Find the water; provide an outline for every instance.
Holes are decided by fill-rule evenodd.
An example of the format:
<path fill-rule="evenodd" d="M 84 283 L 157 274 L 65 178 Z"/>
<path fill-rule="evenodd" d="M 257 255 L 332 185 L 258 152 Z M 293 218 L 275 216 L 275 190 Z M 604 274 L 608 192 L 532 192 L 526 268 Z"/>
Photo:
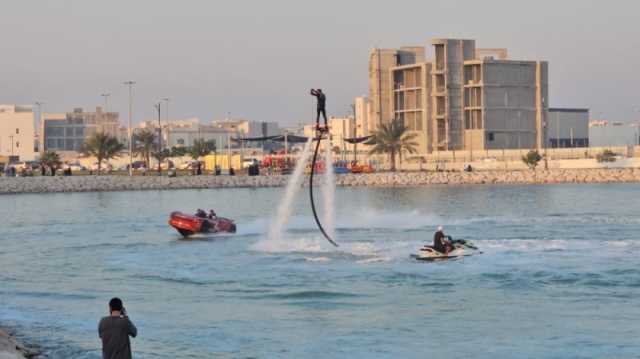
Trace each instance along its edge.
<path fill-rule="evenodd" d="M 307 196 L 301 195 L 292 203 L 288 240 L 276 245 L 268 239 L 270 219 L 281 200 L 282 189 L 233 189 L 0 196 L 0 322 L 15 328 L 29 340 L 42 343 L 52 358 L 100 358 L 96 326 L 112 296 L 121 296 L 140 333 L 133 343 L 136 358 L 501 358 L 636 358 L 640 350 L 640 257 L 640 205 L 634 200 L 640 185 L 491 186 L 390 189 L 338 188 L 336 192 L 336 231 L 342 247 L 334 248 L 320 236 L 311 217 Z M 214 207 L 220 215 L 237 219 L 240 233 L 233 236 L 185 241 L 166 224 L 169 211 L 188 209 Z M 412 261 L 408 255 L 424 242 L 430 241 L 434 228 L 441 223 L 452 236 L 474 241 L 485 253 L 456 261 L 431 264 Z"/>
<path fill-rule="evenodd" d="M 306 143 L 296 165 L 288 183 L 282 200 L 278 207 L 276 215 L 272 220 L 273 223 L 271 229 L 269 238 L 274 241 L 282 238 L 286 226 L 291 215 L 291 206 L 297 194 L 299 193 L 303 178 L 304 170 L 306 168 L 308 157 L 309 159 L 311 152 L 310 150 L 312 142 L 311 137 Z"/>

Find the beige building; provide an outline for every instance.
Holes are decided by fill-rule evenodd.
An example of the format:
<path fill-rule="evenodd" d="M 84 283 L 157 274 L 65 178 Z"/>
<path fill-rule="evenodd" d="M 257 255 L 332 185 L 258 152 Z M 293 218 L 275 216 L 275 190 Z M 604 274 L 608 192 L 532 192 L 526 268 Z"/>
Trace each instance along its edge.
<path fill-rule="evenodd" d="M 390 122 L 393 118 L 392 106 L 394 85 L 390 74 L 390 70 L 395 67 L 419 63 L 424 62 L 425 54 L 424 47 L 403 47 L 399 49 L 374 49 L 370 52 L 369 71 L 369 93 L 370 109 L 368 119 L 368 128 L 369 132 L 374 131 L 381 122 Z"/>
<path fill-rule="evenodd" d="M 431 77 L 431 63 L 427 62 L 416 63 L 418 64 L 405 65 L 391 68 L 390 71 L 394 86 L 393 93 L 394 97 L 392 103 L 392 118 L 401 119 L 410 132 L 416 134 L 416 142 L 419 144 L 420 152 L 430 152 L 432 147 L 431 140 L 427 135 L 432 132 Z"/>
<path fill-rule="evenodd" d="M 420 47 L 405 47 L 398 49 L 375 49 L 371 51 L 369 67 L 369 97 L 370 109 L 368 118 L 369 130 L 373 131 L 379 124 L 395 119 L 401 119 L 412 133 L 416 134 L 420 152 L 487 149 L 494 148 L 539 148 L 544 142 L 543 136 L 548 106 L 548 66 L 546 62 L 508 60 L 508 50 L 499 48 L 483 49 L 476 48 L 475 40 L 463 39 L 433 39 L 432 44 L 434 57 L 432 61 L 425 60 L 425 49 Z"/>
<path fill-rule="evenodd" d="M 97 107 L 95 112 L 85 112 L 80 108 L 76 108 L 73 112 L 63 113 L 43 113 L 40 123 L 41 128 L 40 145 L 40 151 L 79 152 L 86 139 L 98 132 L 103 132 L 115 137 L 119 137 L 119 115 L 115 112 L 104 112 L 101 107 Z"/>
<path fill-rule="evenodd" d="M 6 105 L 0 105 L 0 156 L 10 157 L 11 161 L 29 161 L 34 160 L 36 155 L 35 148 L 34 115 L 32 106 Z"/>

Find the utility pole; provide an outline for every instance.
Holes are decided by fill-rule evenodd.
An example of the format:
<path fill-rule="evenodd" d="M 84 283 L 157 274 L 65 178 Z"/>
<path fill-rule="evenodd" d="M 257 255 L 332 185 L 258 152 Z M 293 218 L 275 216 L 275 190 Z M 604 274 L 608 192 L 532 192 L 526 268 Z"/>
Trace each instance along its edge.
<path fill-rule="evenodd" d="M 133 160 L 132 145 L 132 126 L 131 128 L 132 120 L 132 116 L 133 96 L 132 89 L 135 82 L 133 81 L 127 81 L 123 83 L 129 87 L 129 112 L 128 125 L 129 157 L 130 161 L 129 162 L 129 176 L 133 176 L 133 170 L 132 166 Z"/>
<path fill-rule="evenodd" d="M 158 112 L 158 154 L 157 158 L 158 162 L 158 176 L 161 176 L 162 172 L 161 173 L 162 153 L 161 155 L 162 147 L 162 139 L 161 134 L 162 136 L 161 125 L 161 102 L 158 102 L 155 106 Z"/>

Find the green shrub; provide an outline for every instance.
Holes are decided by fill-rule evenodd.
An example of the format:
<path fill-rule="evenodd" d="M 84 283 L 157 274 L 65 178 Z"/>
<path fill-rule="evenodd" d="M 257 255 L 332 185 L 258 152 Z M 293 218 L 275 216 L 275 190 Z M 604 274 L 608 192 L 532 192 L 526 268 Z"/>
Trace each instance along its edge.
<path fill-rule="evenodd" d="M 601 153 L 596 155 L 596 158 L 599 163 L 614 162 L 616 161 L 616 154 L 610 150 L 606 149 L 601 152 Z"/>
<path fill-rule="evenodd" d="M 530 169 L 535 170 L 535 169 L 540 161 L 542 160 L 542 156 L 535 150 L 530 150 L 526 155 L 522 156 L 522 160 L 529 168 Z"/>

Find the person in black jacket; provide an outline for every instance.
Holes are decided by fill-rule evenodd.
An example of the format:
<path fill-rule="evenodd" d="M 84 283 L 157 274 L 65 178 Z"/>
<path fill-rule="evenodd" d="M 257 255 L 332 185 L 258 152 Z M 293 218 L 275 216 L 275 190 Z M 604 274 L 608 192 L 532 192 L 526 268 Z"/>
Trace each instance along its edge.
<path fill-rule="evenodd" d="M 446 255 L 447 255 L 452 248 L 451 241 L 451 237 L 445 235 L 442 226 L 439 226 L 436 231 L 434 235 L 434 239 L 433 248 L 437 251 Z"/>
<path fill-rule="evenodd" d="M 311 89 L 310 94 L 317 98 L 317 109 L 316 128 L 320 129 L 319 122 L 321 113 L 323 117 L 325 129 L 327 128 L 326 103 L 326 97 L 322 90 L 323 89 Z"/>
<path fill-rule="evenodd" d="M 98 327 L 99 336 L 102 342 L 102 355 L 103 359 L 132 359 L 131 345 L 129 337 L 137 337 L 137 329 L 128 317 L 121 299 L 117 298 L 113 298 L 109 303 L 109 311 L 110 315 L 102 318 Z"/>

